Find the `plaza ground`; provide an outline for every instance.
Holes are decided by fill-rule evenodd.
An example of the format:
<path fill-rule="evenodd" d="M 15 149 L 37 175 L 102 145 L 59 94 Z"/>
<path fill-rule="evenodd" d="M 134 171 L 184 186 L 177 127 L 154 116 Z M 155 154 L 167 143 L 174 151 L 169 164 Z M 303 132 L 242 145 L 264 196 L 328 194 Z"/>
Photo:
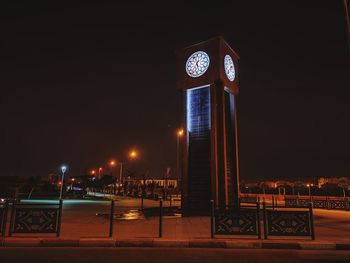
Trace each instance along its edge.
<path fill-rule="evenodd" d="M 110 201 L 70 200 L 64 200 L 61 233 L 61 238 L 103 238 L 108 237 L 109 231 L 109 223 Z M 116 197 L 113 238 L 118 240 L 135 239 L 153 239 L 158 238 L 159 220 L 157 216 L 145 218 L 139 211 L 141 204 L 141 200 L 136 198 L 122 197 Z M 346 243 L 350 243 L 350 212 L 344 211 L 314 209 L 316 241 Z M 174 216 L 170 217 L 165 216 L 163 223 L 163 239 L 179 240 L 210 239 L 210 218 L 201 216 L 197 217 L 178 217 Z M 159 201 L 145 200 L 143 205 L 148 208 L 159 206 Z M 233 239 L 244 239 L 253 240 L 257 238 L 253 237 L 245 237 L 229 237 Z M 311 239 L 302 237 L 294 238 L 289 237 L 288 240 L 296 240 L 300 241 Z M 278 240 L 287 239 L 280 237 L 269 237 L 269 239 Z M 169 201 L 164 201 L 164 208 L 170 205 Z M 53 237 L 53 235 L 49 235 L 41 234 L 40 237 Z M 216 239 L 228 238 L 225 236 L 216 236 Z M 173 205 L 179 205 L 179 202 L 173 202 Z M 17 234 L 13 236 L 29 236 Z"/>

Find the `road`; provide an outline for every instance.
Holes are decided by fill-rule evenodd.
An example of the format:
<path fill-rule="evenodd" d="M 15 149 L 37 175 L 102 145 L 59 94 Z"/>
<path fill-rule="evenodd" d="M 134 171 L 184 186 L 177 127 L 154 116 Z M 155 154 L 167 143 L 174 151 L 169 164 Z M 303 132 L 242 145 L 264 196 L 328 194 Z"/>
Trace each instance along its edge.
<path fill-rule="evenodd" d="M 0 254 L 1 262 L 7 263 L 32 262 L 38 263 L 47 262 L 53 263 L 58 262 L 72 263 L 89 262 L 94 263 L 99 262 L 132 263 L 137 262 L 148 263 L 183 263 L 187 262 L 196 263 L 212 263 L 216 262 L 225 263 L 254 263 L 289 263 L 296 262 L 300 263 L 313 262 L 321 263 L 336 262 L 349 262 L 350 255 L 350 251 L 316 251 L 294 250 L 256 250 L 244 249 L 240 250 L 222 249 L 193 249 L 147 248 L 0 248 Z"/>

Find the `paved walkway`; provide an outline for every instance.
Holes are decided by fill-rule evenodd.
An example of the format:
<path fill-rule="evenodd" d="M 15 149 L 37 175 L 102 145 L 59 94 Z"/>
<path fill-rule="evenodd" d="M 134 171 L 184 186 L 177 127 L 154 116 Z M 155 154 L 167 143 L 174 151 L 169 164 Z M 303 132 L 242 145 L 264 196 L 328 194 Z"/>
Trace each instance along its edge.
<path fill-rule="evenodd" d="M 103 238 L 108 237 L 109 229 L 109 220 L 110 202 L 82 201 L 65 201 L 63 212 L 61 232 L 61 238 Z M 115 209 L 115 213 L 119 214 L 123 212 L 124 219 L 114 219 L 114 225 L 113 238 L 118 240 L 139 239 L 149 239 L 158 238 L 158 217 L 140 218 L 138 213 L 141 203 L 140 199 L 117 197 Z M 350 243 L 350 212 L 330 210 L 324 210 L 314 209 L 316 240 L 318 242 L 331 242 Z M 163 223 L 163 240 L 202 240 L 210 238 L 210 217 L 165 217 Z M 145 200 L 144 207 L 158 207 L 159 201 Z M 233 240 L 256 240 L 256 237 L 229 237 Z M 288 240 L 308 240 L 308 237 L 297 238 L 289 237 Z M 268 238 L 272 240 L 282 240 L 287 238 L 277 237 Z M 216 236 L 216 239 L 228 238 L 226 236 Z M 52 235 L 39 235 L 42 237 L 52 237 Z M 170 202 L 166 201 L 163 206 L 168 206 Z M 17 237 L 22 235 L 16 235 Z"/>

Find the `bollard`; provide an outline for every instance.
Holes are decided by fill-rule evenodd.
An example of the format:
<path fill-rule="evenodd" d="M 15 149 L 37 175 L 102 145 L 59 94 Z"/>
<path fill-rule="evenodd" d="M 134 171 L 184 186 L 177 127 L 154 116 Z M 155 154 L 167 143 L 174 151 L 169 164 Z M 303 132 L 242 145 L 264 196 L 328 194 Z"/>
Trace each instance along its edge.
<path fill-rule="evenodd" d="M 163 226 L 163 200 L 164 199 L 160 198 L 159 209 L 159 238 L 161 238 L 163 233 L 162 234 L 163 230 L 162 232 L 163 228 L 162 230 Z"/>
<path fill-rule="evenodd" d="M 315 240 L 315 233 L 314 224 L 313 209 L 312 203 L 309 203 L 309 209 L 310 223 L 310 227 L 312 240 Z"/>
<path fill-rule="evenodd" d="M 109 223 L 109 237 L 112 237 L 113 235 L 114 217 L 113 219 L 114 215 L 114 200 L 111 200 L 110 214 Z"/>
<path fill-rule="evenodd" d="M 210 200 L 211 214 L 210 222 L 211 226 L 211 238 L 214 238 L 214 231 L 215 233 L 214 224 L 215 209 L 214 207 L 214 200 Z"/>

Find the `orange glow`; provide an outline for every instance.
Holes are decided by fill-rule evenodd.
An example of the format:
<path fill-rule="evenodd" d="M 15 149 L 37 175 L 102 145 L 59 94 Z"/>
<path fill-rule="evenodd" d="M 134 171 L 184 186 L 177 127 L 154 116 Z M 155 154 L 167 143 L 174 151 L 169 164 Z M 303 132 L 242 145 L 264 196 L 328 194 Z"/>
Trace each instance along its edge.
<path fill-rule="evenodd" d="M 133 159 L 137 158 L 138 154 L 135 150 L 131 150 L 130 153 L 130 157 Z"/>
<path fill-rule="evenodd" d="M 75 180 L 75 178 L 72 178 L 71 181 L 74 182 Z"/>
<path fill-rule="evenodd" d="M 109 166 L 115 166 L 116 162 L 113 160 L 111 160 L 109 164 L 111 165 Z"/>
<path fill-rule="evenodd" d="M 100 166 L 99 171 L 102 171 L 102 167 L 101 168 Z"/>
<path fill-rule="evenodd" d="M 184 130 L 183 129 L 179 129 L 177 133 L 177 134 L 179 137 L 183 136 L 184 132 Z"/>
<path fill-rule="evenodd" d="M 96 172 L 95 170 L 91 170 L 91 174 L 93 175 L 97 173 Z"/>

